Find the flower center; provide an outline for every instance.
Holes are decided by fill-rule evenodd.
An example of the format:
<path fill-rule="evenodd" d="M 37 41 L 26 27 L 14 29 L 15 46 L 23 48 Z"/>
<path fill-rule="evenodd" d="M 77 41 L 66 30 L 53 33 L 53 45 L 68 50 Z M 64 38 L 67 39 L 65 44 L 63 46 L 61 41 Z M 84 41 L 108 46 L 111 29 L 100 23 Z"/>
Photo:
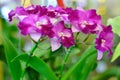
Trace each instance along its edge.
<path fill-rule="evenodd" d="M 105 41 L 103 38 L 101 41 L 101 46 L 104 47 Z"/>
<path fill-rule="evenodd" d="M 60 37 L 65 36 L 63 32 L 59 32 L 58 34 Z"/>
<path fill-rule="evenodd" d="M 36 24 L 37 28 L 41 29 L 42 27 L 40 22 L 36 22 Z"/>
<path fill-rule="evenodd" d="M 61 36 L 63 40 L 65 35 L 63 32 L 59 32 L 58 35 L 60 38 Z"/>
<path fill-rule="evenodd" d="M 81 25 L 83 28 L 89 23 L 86 21 L 82 21 L 81 24 Z"/>
<path fill-rule="evenodd" d="M 47 24 L 47 20 L 45 19 L 40 18 L 42 19 L 36 22 L 36 24 L 37 28 L 41 29 L 43 27 L 40 25 L 46 25 Z"/>

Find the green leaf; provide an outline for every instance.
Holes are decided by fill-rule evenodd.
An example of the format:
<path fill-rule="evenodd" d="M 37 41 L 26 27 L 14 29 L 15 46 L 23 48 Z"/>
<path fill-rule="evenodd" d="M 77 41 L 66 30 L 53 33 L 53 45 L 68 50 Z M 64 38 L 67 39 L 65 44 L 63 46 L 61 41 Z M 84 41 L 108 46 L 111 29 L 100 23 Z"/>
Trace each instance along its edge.
<path fill-rule="evenodd" d="M 114 54 L 113 54 L 111 62 L 115 61 L 120 55 L 120 43 L 119 43 L 116 48 Z"/>
<path fill-rule="evenodd" d="M 21 54 L 15 57 L 12 61 L 22 61 L 21 64 L 22 64 L 22 68 L 21 79 L 23 79 L 26 71 L 26 68 L 29 66 L 27 66 L 30 58 L 31 57 L 27 55 L 29 54 L 24 53 L 22 54 Z"/>
<path fill-rule="evenodd" d="M 78 75 L 81 76 L 79 80 L 86 80 L 87 77 L 90 72 L 93 68 L 95 64 L 96 60 L 96 54 L 91 54 L 93 55 L 90 55 L 87 59 L 84 64 L 85 64 L 83 68 L 82 70 L 81 68 L 81 74 Z"/>
<path fill-rule="evenodd" d="M 22 54 L 21 54 L 12 59 L 12 61 L 11 62 L 19 60 L 26 62 L 27 62 L 29 58 L 28 54 L 24 53 Z"/>
<path fill-rule="evenodd" d="M 105 71 L 102 73 L 98 74 L 95 76 L 93 76 L 91 80 L 110 80 L 111 77 L 116 77 L 116 80 L 120 80 L 120 68 L 118 67 L 112 66 L 114 67 L 109 68 Z"/>
<path fill-rule="evenodd" d="M 46 77 L 47 79 L 48 80 L 57 80 L 57 78 L 53 72 L 46 63 L 37 57 L 36 56 L 32 56 L 32 57 L 27 54 L 23 54 L 18 56 L 13 60 L 20 60 L 26 62 L 28 66 L 29 66 L 38 72 L 42 75 Z"/>
<path fill-rule="evenodd" d="M 37 71 L 43 75 L 49 80 L 57 80 L 57 78 L 53 72 L 48 66 L 45 62 L 35 56 L 34 56 L 30 58 L 29 62 L 29 66 Z"/>
<path fill-rule="evenodd" d="M 0 60 L 1 60 L 6 63 L 5 55 L 4 50 L 4 49 L 3 45 L 0 45 Z"/>
<path fill-rule="evenodd" d="M 22 61 L 21 64 L 22 64 L 22 68 L 21 79 L 23 79 L 25 74 L 28 63 L 28 62 L 30 58 L 28 55 L 29 54 L 24 53 L 22 54 L 21 54 L 12 59 L 12 63 L 14 61 Z"/>
<path fill-rule="evenodd" d="M 94 58 L 93 57 L 87 60 L 87 58 L 89 58 L 89 56 L 93 55 L 94 53 L 96 53 L 96 51 L 95 48 L 93 46 L 91 47 L 82 54 L 81 57 L 79 58 L 79 61 L 74 65 L 65 73 L 65 75 L 62 77 L 62 80 L 67 80 L 69 76 L 70 77 L 73 73 L 77 73 L 75 74 L 75 77 L 73 76 L 74 77 L 74 80 L 77 80 L 77 78 L 75 79 L 75 77 L 77 77 L 77 76 L 82 76 L 80 74 L 82 74 L 82 69 L 86 70 L 85 69 L 89 69 L 89 67 L 87 67 L 93 65 L 94 63 L 93 59 L 95 60 L 96 56 L 94 55 Z M 88 75 L 89 71 L 86 72 L 85 74 L 86 77 Z M 88 62 L 88 60 L 93 61 L 92 63 L 91 62 L 89 64 L 87 63 Z M 93 58 L 93 59 L 92 59 Z M 86 64 L 85 64 L 86 63 Z M 85 66 L 86 66 L 86 67 Z M 84 67 L 85 67 L 85 68 Z M 84 77 L 83 78 L 84 78 Z"/>
<path fill-rule="evenodd" d="M 39 57 L 43 56 L 43 55 L 51 53 L 50 43 L 49 40 L 43 40 L 45 41 L 41 41 L 38 45 L 38 46 L 34 52 L 33 55 Z"/>
<path fill-rule="evenodd" d="M 69 53 L 72 54 L 76 54 L 80 52 L 80 48 L 76 46 L 72 46 L 71 48 L 70 46 L 70 50 Z"/>
<path fill-rule="evenodd" d="M 4 36 L 2 39 L 4 47 L 5 54 L 8 66 L 10 70 L 11 74 L 13 78 L 13 80 L 20 80 L 21 74 L 21 66 L 19 61 L 15 61 L 11 62 L 12 59 L 18 55 L 18 53 L 14 46 L 8 38 Z"/>
<path fill-rule="evenodd" d="M 112 19 L 108 19 L 108 24 L 111 25 L 112 25 L 113 32 L 120 36 L 120 16 L 116 17 Z"/>

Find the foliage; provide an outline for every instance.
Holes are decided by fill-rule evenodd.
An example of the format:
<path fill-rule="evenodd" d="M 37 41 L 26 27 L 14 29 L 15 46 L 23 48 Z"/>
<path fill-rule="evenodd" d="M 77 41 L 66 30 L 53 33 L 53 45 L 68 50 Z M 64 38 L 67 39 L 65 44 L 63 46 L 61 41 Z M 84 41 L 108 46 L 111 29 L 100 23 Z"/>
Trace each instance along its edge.
<path fill-rule="evenodd" d="M 112 19 L 109 19 L 108 22 L 108 24 L 112 25 L 113 31 L 115 33 L 119 36 L 120 36 L 120 30 L 119 32 L 120 28 L 120 16 L 116 17 Z M 111 61 L 113 62 L 114 61 L 120 56 L 120 42 L 116 47 L 116 48 Z"/>
<path fill-rule="evenodd" d="M 37 41 L 34 40 L 30 34 L 29 33 L 26 37 L 30 39 L 28 39 L 22 37 L 16 32 L 18 31 L 15 25 L 10 25 L 10 24 L 4 20 L 2 20 L 3 25 L 2 38 L 2 44 L 0 47 L 0 51 L 3 58 L 0 57 L 0 59 L 7 63 L 11 75 L 13 80 L 86 80 L 89 78 L 89 80 L 99 80 L 108 79 L 111 77 L 116 76 L 118 80 L 119 80 L 120 71 L 119 67 L 115 67 L 111 68 L 100 74 L 93 74 L 97 76 L 88 77 L 92 75 L 90 75 L 93 71 L 96 72 L 95 70 L 97 65 L 97 58 L 98 54 L 96 54 L 100 51 L 104 52 L 108 51 L 111 52 L 112 45 L 113 33 L 114 32 L 115 33 L 120 36 L 119 29 L 120 17 L 117 17 L 113 19 L 108 20 L 108 24 L 112 24 L 112 28 L 113 32 L 112 33 L 111 28 L 111 26 L 104 26 L 101 24 L 99 24 L 99 20 L 96 19 L 100 19 L 100 17 L 92 10 L 88 11 L 92 17 L 91 13 L 94 13 L 95 17 L 97 22 L 91 26 L 95 26 L 96 24 L 100 26 L 99 28 L 103 27 L 102 28 L 102 31 L 97 31 L 100 33 L 95 32 L 96 35 L 97 33 L 97 38 L 95 35 L 90 36 L 92 35 L 90 34 L 94 34 L 94 29 L 90 30 L 91 29 L 87 29 L 87 33 L 83 28 L 82 32 L 78 33 L 78 32 L 73 33 L 70 29 L 70 25 L 61 26 L 61 25 L 65 24 L 62 21 L 54 26 L 60 26 L 55 28 L 52 29 L 57 37 L 60 44 L 63 44 L 57 50 L 53 51 L 50 43 L 51 37 L 49 38 L 47 37 L 51 36 L 50 34 L 46 34 L 48 30 L 42 29 L 45 30 L 45 35 L 41 35 L 43 36 Z M 112 58 L 112 62 L 117 59 L 120 55 L 120 42 L 115 49 L 115 51 Z M 30 40 L 33 44 L 34 45 L 31 49 L 30 51 L 25 51 L 23 50 L 26 42 Z M 70 33 L 71 37 L 69 37 L 65 35 L 64 37 L 63 33 L 66 34 L 66 33 Z M 94 45 L 93 40 L 96 37 L 96 41 L 95 42 L 96 46 Z M 57 34 L 61 28 L 62 34 Z M 92 19 L 87 18 L 86 20 L 90 19 L 88 20 L 92 23 Z M 87 11 L 85 11 L 86 16 L 87 15 Z M 23 30 L 24 34 L 26 31 Z M 72 22 L 74 23 L 74 18 Z M 19 36 L 16 37 L 16 35 L 19 35 Z M 62 18 L 64 17 L 66 16 L 62 16 Z M 90 25 L 88 26 L 86 27 L 90 27 Z M 79 21 L 76 22 L 79 23 Z M 31 24 L 34 25 L 34 24 L 35 23 Z M 75 41 L 72 40 L 76 39 L 75 40 Z M 75 17 L 70 17 L 73 18 Z M 96 27 L 95 30 L 97 29 Z M 44 36 L 47 35 L 49 36 Z M 109 36 L 111 35 L 112 37 Z M 4 57 L 5 54 L 5 59 Z"/>

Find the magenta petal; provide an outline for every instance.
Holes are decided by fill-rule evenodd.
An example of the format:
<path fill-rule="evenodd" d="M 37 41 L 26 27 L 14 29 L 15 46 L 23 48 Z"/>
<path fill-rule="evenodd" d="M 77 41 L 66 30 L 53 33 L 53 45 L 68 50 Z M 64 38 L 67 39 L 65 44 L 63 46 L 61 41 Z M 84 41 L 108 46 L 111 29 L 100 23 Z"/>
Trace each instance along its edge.
<path fill-rule="evenodd" d="M 61 21 L 57 23 L 52 30 L 57 34 L 58 32 L 62 32 L 65 28 L 64 23 L 65 22 Z"/>
<path fill-rule="evenodd" d="M 98 34 L 98 38 L 96 38 L 96 43 L 95 41 L 96 45 L 97 46 L 95 46 L 97 50 L 99 50 L 103 52 L 110 51 L 110 54 L 112 54 L 112 51 L 111 51 L 113 44 L 113 37 L 114 37 L 111 26 L 103 26 L 103 30 Z"/>
<path fill-rule="evenodd" d="M 103 52 L 102 52 L 98 50 L 97 60 L 101 60 L 103 56 Z"/>
<path fill-rule="evenodd" d="M 73 33 L 74 32 L 80 32 L 80 28 L 79 30 L 78 26 L 74 26 L 74 24 L 71 28 Z"/>
<path fill-rule="evenodd" d="M 20 7 L 16 7 L 15 12 L 17 15 L 28 15 L 28 14 L 25 9 L 26 8 Z"/>
<path fill-rule="evenodd" d="M 52 37 L 54 38 L 51 38 L 51 45 L 52 51 L 54 51 L 60 48 L 61 44 L 60 43 L 56 37 Z"/>
<path fill-rule="evenodd" d="M 37 42 L 41 37 L 41 34 L 39 33 L 30 33 L 31 38 L 35 41 Z"/>
<path fill-rule="evenodd" d="M 15 11 L 13 10 L 12 9 L 8 15 L 9 15 L 9 21 L 12 21 L 12 17 L 15 15 Z"/>

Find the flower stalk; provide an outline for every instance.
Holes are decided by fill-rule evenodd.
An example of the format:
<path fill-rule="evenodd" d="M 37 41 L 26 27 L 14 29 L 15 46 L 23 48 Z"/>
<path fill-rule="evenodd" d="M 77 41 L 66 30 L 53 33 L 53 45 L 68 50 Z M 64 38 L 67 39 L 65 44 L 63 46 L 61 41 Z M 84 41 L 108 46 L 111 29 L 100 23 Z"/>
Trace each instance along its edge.
<path fill-rule="evenodd" d="M 33 55 L 33 53 L 37 47 L 38 43 L 36 43 L 33 47 L 30 52 L 30 55 Z"/>
<path fill-rule="evenodd" d="M 65 52 L 66 52 L 63 62 L 62 66 L 61 67 L 59 76 L 59 80 L 61 80 L 62 75 L 65 67 L 65 65 L 70 55 L 69 51 L 70 50 L 65 48 Z"/>

